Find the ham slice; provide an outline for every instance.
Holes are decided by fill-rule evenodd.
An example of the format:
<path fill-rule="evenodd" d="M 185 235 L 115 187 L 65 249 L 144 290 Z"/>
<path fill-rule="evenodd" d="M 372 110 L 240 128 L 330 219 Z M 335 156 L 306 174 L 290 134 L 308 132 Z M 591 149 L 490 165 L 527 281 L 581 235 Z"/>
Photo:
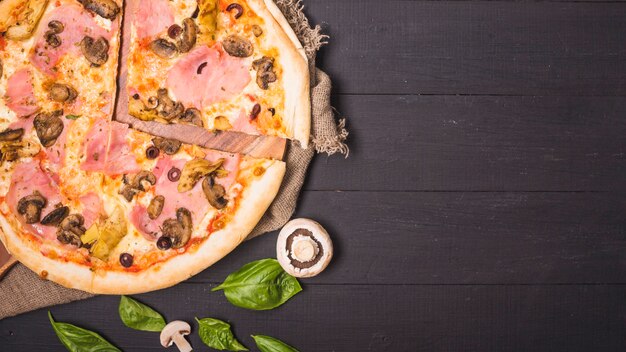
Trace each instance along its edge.
<path fill-rule="evenodd" d="M 47 205 L 42 211 L 42 217 L 54 209 L 55 205 L 62 202 L 58 186 L 54 181 L 52 176 L 43 170 L 38 161 L 33 160 L 27 163 L 17 165 L 12 175 L 10 187 L 6 197 L 6 201 L 12 212 L 17 215 L 17 206 L 20 199 L 33 193 L 35 190 L 41 193 L 47 200 Z M 16 215 L 26 231 L 43 237 L 47 239 L 56 239 L 56 228 L 39 224 L 26 224 L 23 217 Z"/>
<path fill-rule="evenodd" d="M 34 118 L 30 117 L 28 118 L 22 118 L 10 124 L 9 127 L 11 129 L 17 129 L 22 128 L 25 130 L 25 134 L 29 134 L 33 127 L 33 122 Z"/>
<path fill-rule="evenodd" d="M 81 6 L 77 4 L 70 3 L 57 7 L 41 19 L 39 28 L 37 32 L 35 43 L 30 59 L 34 66 L 47 75 L 54 77 L 59 73 L 55 71 L 55 67 L 62 57 L 66 55 L 80 55 L 80 48 L 79 44 L 85 36 L 90 36 L 96 39 L 100 37 L 110 40 L 113 32 L 117 30 L 117 22 L 113 22 L 111 32 L 99 26 L 92 15 Z M 54 20 L 57 20 L 64 24 L 64 31 L 58 35 L 62 42 L 60 46 L 54 48 L 46 44 L 44 35 L 48 28 L 44 25 Z"/>
<path fill-rule="evenodd" d="M 133 23 L 136 29 L 137 36 L 139 41 L 148 38 L 156 37 L 156 36 L 169 28 L 175 22 L 174 13 L 169 1 L 167 0 L 140 0 L 134 13 L 134 21 Z"/>
<path fill-rule="evenodd" d="M 194 106 L 200 110 L 214 103 L 230 99 L 241 93 L 251 80 L 248 60 L 231 56 L 224 52 L 218 44 L 212 47 L 203 45 L 194 49 L 177 62 L 168 73 L 166 84 L 177 100 L 182 102 L 187 106 Z M 200 74 L 198 68 L 206 63 Z"/>
<path fill-rule="evenodd" d="M 88 132 L 85 139 L 85 150 L 86 158 L 81 165 L 81 168 L 86 171 L 94 171 L 103 172 L 108 175 L 113 176 L 122 174 L 138 172 L 140 168 L 136 161 L 135 157 L 131 150 L 126 138 L 129 131 L 128 125 L 113 121 L 96 120 Z"/>
<path fill-rule="evenodd" d="M 233 130 L 249 134 L 258 135 L 260 134 L 256 127 L 251 123 L 250 118 L 242 108 L 238 118 L 234 122 L 232 126 Z"/>
<path fill-rule="evenodd" d="M 102 119 L 98 119 L 92 125 L 85 138 L 85 149 L 86 159 L 81 165 L 81 169 L 88 171 L 101 171 L 105 169 L 105 160 L 109 134 L 110 130 L 108 121 Z"/>
<path fill-rule="evenodd" d="M 103 204 L 101 199 L 98 194 L 93 192 L 89 192 L 79 198 L 80 202 L 82 206 L 83 210 L 82 214 L 84 218 L 84 224 L 85 228 L 89 228 L 98 218 L 103 212 Z"/>
<path fill-rule="evenodd" d="M 171 182 L 166 175 L 173 166 L 182 170 L 187 160 L 182 159 L 173 159 L 167 155 L 160 158 L 152 172 L 157 178 L 157 182 L 154 187 L 154 194 L 164 196 L 165 200 L 164 206 L 162 212 L 158 218 L 154 220 L 150 219 L 145 206 L 138 204 L 131 210 L 129 217 L 134 226 L 147 238 L 154 239 L 160 228 L 164 220 L 175 217 L 176 210 L 181 207 L 187 208 L 192 214 L 192 220 L 195 225 L 202 220 L 210 206 L 202 190 L 201 182 L 198 182 L 191 191 L 182 193 L 178 192 L 178 182 Z M 228 176 L 217 180 L 217 182 L 221 184 L 228 190 L 235 180 L 238 172 L 240 158 L 239 154 L 232 155 L 216 151 L 208 151 L 207 159 L 213 161 L 224 158 L 224 168 L 229 172 Z"/>
<path fill-rule="evenodd" d="M 126 138 L 129 131 L 129 126 L 125 124 L 113 121 L 108 124 L 110 124 L 110 134 L 108 146 L 108 150 L 106 156 L 106 166 L 104 172 L 109 175 L 117 175 L 138 172 L 140 168 L 136 161 L 135 157 L 131 150 Z"/>
<path fill-rule="evenodd" d="M 20 117 L 26 117 L 33 114 L 39 110 L 34 94 L 32 73 L 28 69 L 24 68 L 17 71 L 8 78 L 5 99 L 6 105 Z"/>

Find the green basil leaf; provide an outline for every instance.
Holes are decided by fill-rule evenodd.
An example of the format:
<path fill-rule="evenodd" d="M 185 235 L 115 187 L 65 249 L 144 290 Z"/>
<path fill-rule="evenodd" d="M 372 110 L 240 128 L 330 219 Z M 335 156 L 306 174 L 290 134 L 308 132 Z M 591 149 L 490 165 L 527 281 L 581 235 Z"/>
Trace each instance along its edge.
<path fill-rule="evenodd" d="M 196 318 L 199 324 L 199 330 L 198 332 L 201 339 L 206 345 L 217 350 L 240 351 L 247 351 L 249 350 L 238 341 L 237 341 L 232 332 L 229 324 L 221 320 L 210 318 L 206 318 L 200 319 Z"/>
<path fill-rule="evenodd" d="M 276 259 L 264 259 L 244 265 L 241 269 L 234 273 L 230 274 L 222 284 L 211 291 L 223 290 L 228 301 L 234 305 L 243 308 L 255 310 L 266 310 L 275 308 L 283 304 L 302 289 L 297 279 L 286 273 Z"/>
<path fill-rule="evenodd" d="M 48 312 L 49 319 L 56 334 L 64 346 L 71 352 L 121 352 L 120 350 L 107 341 L 97 333 L 81 328 L 71 324 L 59 322 L 55 322 L 50 312 Z"/>
<path fill-rule="evenodd" d="M 121 320 L 126 326 L 133 329 L 145 331 L 160 332 L 166 325 L 164 318 L 157 312 L 148 306 L 137 301 L 129 297 L 121 296 L 121 298 L 118 309 Z"/>
<path fill-rule="evenodd" d="M 269 336 L 263 335 L 252 335 L 253 339 L 254 339 L 257 346 L 261 352 L 300 352 L 294 348 L 275 338 Z"/>
<path fill-rule="evenodd" d="M 65 119 L 76 120 L 82 116 L 80 115 L 66 115 L 65 117 L 67 118 Z"/>

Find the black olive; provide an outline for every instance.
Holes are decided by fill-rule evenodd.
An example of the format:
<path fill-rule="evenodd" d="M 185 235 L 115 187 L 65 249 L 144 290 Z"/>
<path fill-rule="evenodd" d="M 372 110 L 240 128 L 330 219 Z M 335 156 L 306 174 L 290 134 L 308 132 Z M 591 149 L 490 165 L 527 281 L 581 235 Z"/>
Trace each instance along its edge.
<path fill-rule="evenodd" d="M 177 168 L 173 167 L 168 173 L 168 178 L 171 182 L 175 182 L 179 180 L 181 176 L 181 170 Z"/>
<path fill-rule="evenodd" d="M 138 100 L 140 97 L 141 96 L 137 93 L 135 93 L 132 97 L 134 98 L 132 99 Z"/>
<path fill-rule="evenodd" d="M 132 255 L 128 253 L 122 253 L 120 256 L 120 263 L 123 267 L 128 268 L 132 266 L 133 264 L 133 259 L 134 259 Z"/>
<path fill-rule="evenodd" d="M 272 115 L 273 116 L 274 116 L 276 112 L 275 108 L 269 108 L 268 111 L 270 111 Z"/>
<path fill-rule="evenodd" d="M 200 64 L 197 70 L 197 74 L 199 75 L 202 74 L 203 69 L 207 66 L 208 63 L 206 62 L 202 62 L 204 63 Z"/>
<path fill-rule="evenodd" d="M 196 19 L 198 17 L 199 13 L 199 6 L 196 6 L 196 8 L 191 16 L 191 18 Z"/>
<path fill-rule="evenodd" d="M 160 151 L 157 147 L 153 146 L 151 146 L 147 148 L 146 153 L 146 157 L 149 159 L 155 159 L 159 156 L 160 152 Z"/>
<path fill-rule="evenodd" d="M 171 39 L 175 39 L 180 36 L 180 35 L 182 32 L 182 27 L 176 24 L 172 24 L 168 29 L 168 35 Z"/>
<path fill-rule="evenodd" d="M 261 111 L 261 107 L 260 104 L 255 104 L 252 110 L 250 117 L 251 120 L 253 120 L 257 118 Z"/>
<path fill-rule="evenodd" d="M 226 9 L 227 12 L 231 12 L 233 9 L 237 10 L 237 12 L 234 16 L 235 20 L 236 19 L 240 18 L 243 14 L 244 11 L 242 6 L 241 5 L 236 3 L 231 3 Z"/>
<path fill-rule="evenodd" d="M 165 236 L 161 236 L 157 241 L 157 247 L 161 250 L 167 250 L 171 248 L 172 246 L 172 241 L 170 237 Z"/>

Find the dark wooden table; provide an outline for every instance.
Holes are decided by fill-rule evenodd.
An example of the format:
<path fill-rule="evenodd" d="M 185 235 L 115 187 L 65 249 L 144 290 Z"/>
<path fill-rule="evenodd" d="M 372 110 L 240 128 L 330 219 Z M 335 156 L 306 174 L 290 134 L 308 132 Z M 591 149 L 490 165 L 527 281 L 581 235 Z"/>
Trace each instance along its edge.
<path fill-rule="evenodd" d="M 252 312 L 231 306 L 221 294 L 209 291 L 229 273 L 249 261 L 274 256 L 276 232 L 246 243 L 221 262 L 191 280 L 168 290 L 137 296 L 172 320 L 211 316 L 231 321 L 237 336 L 252 349 L 251 333 L 265 333 L 282 339 L 305 351 L 626 351 L 626 2 L 505 2 L 338 0 L 305 0 L 306 11 L 331 37 L 330 44 L 321 51 L 318 64 L 335 79 L 333 104 L 349 119 L 351 158 L 318 156 L 311 170 L 296 215 L 317 219 L 331 231 L 337 250 L 335 261 L 320 277 L 303 281 L 304 292 L 276 311 Z M 50 309 L 57 318 L 98 331 L 125 351 L 161 351 L 157 335 L 125 329 L 116 314 L 119 297 L 100 297 Z M 48 322 L 45 309 L 0 322 L 0 351 L 63 351 Z M 194 333 L 191 341 L 198 351 L 208 350 Z"/>

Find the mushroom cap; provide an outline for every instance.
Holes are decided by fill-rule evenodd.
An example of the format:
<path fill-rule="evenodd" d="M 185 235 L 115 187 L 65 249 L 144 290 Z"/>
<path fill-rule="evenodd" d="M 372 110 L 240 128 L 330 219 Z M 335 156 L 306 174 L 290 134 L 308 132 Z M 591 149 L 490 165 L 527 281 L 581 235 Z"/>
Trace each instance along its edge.
<path fill-rule="evenodd" d="M 172 345 L 174 341 L 173 340 L 173 335 L 179 334 L 184 336 L 189 334 L 191 330 L 191 326 L 186 322 L 177 320 L 171 322 L 164 327 L 161 332 L 160 337 L 160 342 L 163 347 L 168 347 Z"/>
<path fill-rule="evenodd" d="M 315 276 L 322 272 L 329 264 L 333 255 L 333 244 L 328 233 L 320 224 L 315 221 L 310 219 L 301 218 L 292 220 L 285 225 L 278 236 L 277 245 L 277 260 L 286 272 L 295 277 L 306 278 Z"/>

